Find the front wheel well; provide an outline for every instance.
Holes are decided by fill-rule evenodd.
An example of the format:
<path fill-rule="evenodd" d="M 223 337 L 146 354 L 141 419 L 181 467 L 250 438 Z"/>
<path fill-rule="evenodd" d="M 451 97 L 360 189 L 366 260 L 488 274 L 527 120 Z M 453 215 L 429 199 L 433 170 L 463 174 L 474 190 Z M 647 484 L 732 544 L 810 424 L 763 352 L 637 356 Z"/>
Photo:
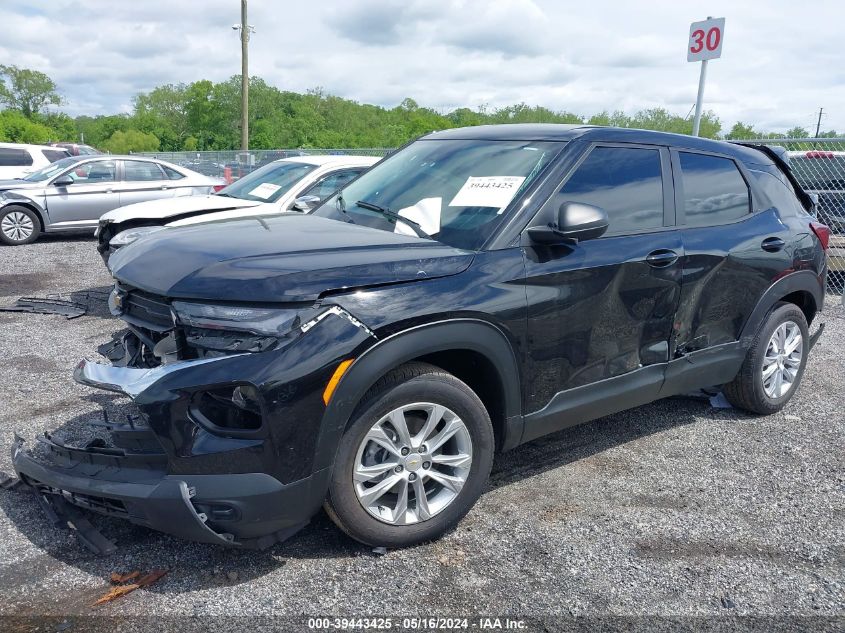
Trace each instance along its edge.
<path fill-rule="evenodd" d="M 412 360 L 434 365 L 453 375 L 472 389 L 483 403 L 491 419 L 497 449 L 501 448 L 505 436 L 506 422 L 505 388 L 500 375 L 492 361 L 482 354 L 473 350 L 463 349 L 451 349 L 423 355 Z"/>
<path fill-rule="evenodd" d="M 811 293 L 807 291 L 796 291 L 781 298 L 781 302 L 791 303 L 799 307 L 805 315 L 808 325 L 811 324 L 818 310 L 815 299 Z"/>
<path fill-rule="evenodd" d="M 15 201 L 0 208 L 0 214 L 4 210 L 10 207 L 21 207 L 27 209 L 31 211 L 35 214 L 38 219 L 40 227 L 40 231 L 43 232 L 45 231 L 45 225 L 44 218 L 41 210 L 37 206 L 23 202 L 19 202 Z"/>

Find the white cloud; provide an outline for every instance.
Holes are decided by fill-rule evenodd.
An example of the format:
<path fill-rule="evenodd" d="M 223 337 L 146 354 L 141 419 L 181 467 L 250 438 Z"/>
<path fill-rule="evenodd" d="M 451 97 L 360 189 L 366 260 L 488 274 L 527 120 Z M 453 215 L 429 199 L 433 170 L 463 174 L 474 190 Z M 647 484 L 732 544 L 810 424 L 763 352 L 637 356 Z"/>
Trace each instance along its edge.
<path fill-rule="evenodd" d="M 699 66 L 685 62 L 685 46 L 689 22 L 705 17 L 691 4 L 667 0 L 638 3 L 598 0 L 582 3 L 563 3 L 552 0 L 330 0 L 308 3 L 250 0 L 249 22 L 257 28 L 250 45 L 250 72 L 281 88 L 300 91 L 317 86 L 345 97 L 392 107 L 408 96 L 432 108 L 502 106 L 522 101 L 587 115 L 603 110 L 628 110 L 662 106 L 685 116 L 695 100 Z M 163 83 L 188 82 L 203 78 L 219 81 L 240 72 L 239 39 L 230 26 L 239 20 L 239 3 L 234 0 L 114 2 L 106 0 L 5 0 L 0 6 L 0 24 L 4 25 L 0 56 L 3 61 L 48 72 L 68 99 L 64 109 L 73 115 L 128 111 L 133 95 Z M 727 19 L 723 58 L 710 63 L 704 107 L 715 110 L 727 130 L 736 119 L 766 130 L 784 130 L 795 125 L 813 128 L 819 105 L 826 108 L 822 128 L 845 130 L 845 71 L 839 41 L 845 5 L 829 0 L 814 2 L 812 20 L 797 19 L 794 2 L 774 0 L 764 4 L 711 0 L 706 10 Z"/>

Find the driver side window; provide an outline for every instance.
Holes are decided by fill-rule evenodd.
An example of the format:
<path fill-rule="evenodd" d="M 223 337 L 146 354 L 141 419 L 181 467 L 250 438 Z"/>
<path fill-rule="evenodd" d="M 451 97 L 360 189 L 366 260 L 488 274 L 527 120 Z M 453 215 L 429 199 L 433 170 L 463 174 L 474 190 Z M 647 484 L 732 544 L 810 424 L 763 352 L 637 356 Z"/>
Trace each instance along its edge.
<path fill-rule="evenodd" d="M 592 149 L 587 157 L 550 201 L 557 208 L 562 202 L 579 202 L 597 206 L 605 210 L 609 220 L 608 233 L 623 234 L 660 228 L 664 225 L 662 172 L 660 151 L 656 149 L 633 147 L 599 147 Z"/>
<path fill-rule="evenodd" d="M 109 182 L 114 182 L 116 179 L 116 163 L 112 160 L 106 161 L 97 161 L 85 163 L 77 166 L 64 174 L 64 176 L 69 177 L 73 180 L 73 184 L 93 184 Z"/>
<path fill-rule="evenodd" d="M 316 183 L 302 194 L 301 197 L 308 196 L 315 196 L 319 197 L 321 201 L 325 200 L 360 174 L 364 170 L 362 169 L 355 169 L 341 170 L 331 174 Z"/>

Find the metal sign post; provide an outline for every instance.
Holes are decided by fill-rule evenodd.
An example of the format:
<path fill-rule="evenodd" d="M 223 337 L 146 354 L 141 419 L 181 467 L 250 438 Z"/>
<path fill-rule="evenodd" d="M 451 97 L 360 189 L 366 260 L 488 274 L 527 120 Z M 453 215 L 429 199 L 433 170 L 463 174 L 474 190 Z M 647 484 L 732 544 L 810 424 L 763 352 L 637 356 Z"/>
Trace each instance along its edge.
<path fill-rule="evenodd" d="M 720 58 L 724 34 L 725 18 L 713 18 L 708 16 L 707 20 L 693 23 L 690 26 L 687 57 L 689 62 L 701 61 L 701 66 L 692 135 L 699 136 L 700 123 L 708 60 Z"/>

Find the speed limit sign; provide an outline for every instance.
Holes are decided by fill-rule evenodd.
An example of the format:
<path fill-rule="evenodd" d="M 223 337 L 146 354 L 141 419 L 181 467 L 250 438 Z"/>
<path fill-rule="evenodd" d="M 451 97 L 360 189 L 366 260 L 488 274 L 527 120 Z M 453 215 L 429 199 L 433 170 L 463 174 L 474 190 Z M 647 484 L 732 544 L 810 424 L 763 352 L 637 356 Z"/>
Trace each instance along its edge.
<path fill-rule="evenodd" d="M 692 23 L 690 27 L 687 58 L 689 62 L 703 61 L 720 57 L 724 36 L 725 18 L 714 18 Z"/>

